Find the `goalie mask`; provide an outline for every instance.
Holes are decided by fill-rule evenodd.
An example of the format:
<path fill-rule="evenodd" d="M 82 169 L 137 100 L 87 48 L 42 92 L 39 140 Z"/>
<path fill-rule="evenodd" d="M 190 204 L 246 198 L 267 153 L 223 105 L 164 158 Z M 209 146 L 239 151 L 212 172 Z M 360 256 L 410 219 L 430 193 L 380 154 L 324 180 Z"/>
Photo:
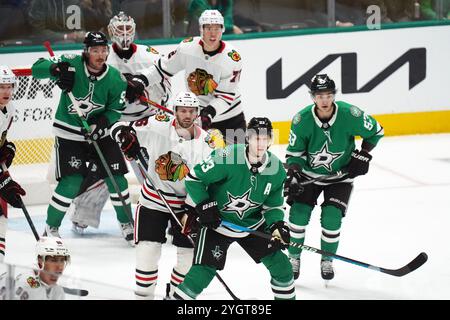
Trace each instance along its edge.
<path fill-rule="evenodd" d="M 224 25 L 224 19 L 221 13 L 217 10 L 204 10 L 199 19 L 200 35 L 203 36 L 203 26 L 209 24 L 207 25 L 217 24 L 222 26 L 222 34 L 225 30 Z"/>
<path fill-rule="evenodd" d="M 70 263 L 70 255 L 69 251 L 60 238 L 54 237 L 41 237 L 37 243 L 36 248 L 36 256 L 42 258 L 44 262 L 47 256 L 62 256 L 66 257 L 66 264 Z M 44 267 L 40 266 L 42 268 Z"/>
<path fill-rule="evenodd" d="M 120 48 L 125 50 L 129 49 L 130 45 L 133 43 L 135 35 L 136 25 L 133 18 L 127 15 L 121 11 L 118 15 L 114 16 L 110 21 L 108 27 L 108 32 L 110 36 L 112 42 L 117 44 Z"/>

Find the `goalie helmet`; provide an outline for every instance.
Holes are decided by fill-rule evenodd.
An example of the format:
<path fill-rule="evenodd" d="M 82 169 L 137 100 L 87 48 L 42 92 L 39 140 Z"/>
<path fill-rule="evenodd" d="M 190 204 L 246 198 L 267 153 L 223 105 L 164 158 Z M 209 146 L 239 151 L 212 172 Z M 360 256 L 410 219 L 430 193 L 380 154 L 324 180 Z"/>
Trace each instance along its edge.
<path fill-rule="evenodd" d="M 336 89 L 335 82 L 330 78 L 329 78 L 327 74 L 317 74 L 312 80 L 310 86 L 310 93 L 313 95 L 318 92 L 326 92 L 330 91 L 334 94 L 336 93 Z"/>
<path fill-rule="evenodd" d="M 0 67 L 0 84 L 12 84 L 14 87 L 16 82 L 16 77 L 12 71 L 8 66 L 3 65 L 1 66 Z"/>
<path fill-rule="evenodd" d="M 133 18 L 127 15 L 122 11 L 117 15 L 115 15 L 110 21 L 108 27 L 108 32 L 110 36 L 112 42 L 116 43 L 120 48 L 126 50 L 130 47 L 131 43 L 133 43 L 135 35 L 136 25 Z"/>
<path fill-rule="evenodd" d="M 198 114 L 200 111 L 200 105 L 199 101 L 197 97 L 194 93 L 185 91 L 181 91 L 183 92 L 179 92 L 173 101 L 173 111 L 175 114 L 177 106 L 178 107 L 189 107 L 196 108 Z"/>
<path fill-rule="evenodd" d="M 69 251 L 60 238 L 56 237 L 41 237 L 36 245 L 36 256 L 41 257 L 45 261 L 45 256 L 65 256 L 68 264 L 70 261 L 70 255 Z"/>
<path fill-rule="evenodd" d="M 217 10 L 204 10 L 199 18 L 199 23 L 201 34 L 203 31 L 203 26 L 206 24 L 218 24 L 222 26 L 222 31 L 223 33 L 225 31 L 224 26 L 224 19 L 221 13 Z"/>

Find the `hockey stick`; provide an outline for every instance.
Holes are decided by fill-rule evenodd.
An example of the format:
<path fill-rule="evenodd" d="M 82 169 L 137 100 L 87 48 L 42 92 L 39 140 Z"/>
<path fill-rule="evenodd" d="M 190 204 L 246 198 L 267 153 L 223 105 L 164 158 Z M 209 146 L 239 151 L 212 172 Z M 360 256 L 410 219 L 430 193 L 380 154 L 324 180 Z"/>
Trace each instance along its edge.
<path fill-rule="evenodd" d="M 166 207 L 169 211 L 171 215 L 181 229 L 183 227 L 181 223 L 170 206 L 167 202 L 165 198 L 160 191 L 153 183 L 151 180 L 151 178 L 148 173 L 143 167 L 140 160 L 139 159 L 135 161 L 146 178 L 147 180 L 154 189 Z M 224 281 L 221 277 L 218 272 L 216 272 L 216 276 L 218 280 L 219 280 L 226 290 L 234 300 L 240 300 L 231 290 Z M 191 236 L 187 235 L 188 239 L 194 247 L 195 245 L 194 241 Z"/>
<path fill-rule="evenodd" d="M 103 153 L 98 145 L 97 141 L 90 140 L 95 149 L 106 172 L 112 184 L 114 189 L 118 196 L 121 202 L 125 212 L 127 215 L 130 221 L 134 226 L 134 221 L 131 210 L 129 210 L 127 205 L 118 185 L 114 178 L 107 162 L 103 154 Z M 91 133 L 91 129 L 86 120 L 83 113 L 80 108 L 77 101 L 73 95 L 73 93 L 69 91 L 70 92 L 65 92 L 70 99 L 81 121 L 84 128 L 88 134 Z M 45 41 L 44 45 L 52 58 L 55 56 L 49 41 Z"/>
<path fill-rule="evenodd" d="M 26 208 L 22 198 L 20 198 L 20 202 L 21 208 L 31 229 L 36 241 L 39 241 L 40 238 L 28 211 Z M 79 289 L 69 288 L 63 287 L 64 292 L 68 294 L 82 296 L 86 296 L 88 295 L 88 291 L 83 289 Z M 5 164 L 6 163 L 1 163 L 1 166 L 4 172 L 7 172 L 8 170 Z"/>
<path fill-rule="evenodd" d="M 417 269 L 421 266 L 426 262 L 428 258 L 427 254 L 423 252 L 406 265 L 398 269 L 388 269 L 376 266 L 363 262 L 342 256 L 318 249 L 309 246 L 291 242 L 289 244 L 290 246 L 302 249 L 323 255 L 339 260 L 349 263 L 357 265 L 363 267 L 376 271 L 399 277 L 403 276 Z M 221 225 L 237 230 L 248 232 L 254 234 L 259 237 L 271 240 L 272 236 L 268 234 L 255 230 L 245 227 L 234 224 L 226 221 L 222 221 Z"/>
<path fill-rule="evenodd" d="M 153 101 L 149 99 L 144 96 L 140 96 L 139 98 L 141 102 L 143 102 L 149 104 L 154 107 L 161 110 L 166 112 L 172 115 L 173 115 L 173 111 Z"/>
<path fill-rule="evenodd" d="M 339 171 L 335 173 L 335 174 L 327 176 L 322 176 L 315 178 L 302 182 L 299 183 L 300 186 L 304 186 L 310 184 L 323 181 L 333 180 L 333 179 L 345 177 L 348 173 L 344 171 Z M 300 174 L 297 171 L 296 173 L 296 178 L 300 180 L 301 178 Z"/>

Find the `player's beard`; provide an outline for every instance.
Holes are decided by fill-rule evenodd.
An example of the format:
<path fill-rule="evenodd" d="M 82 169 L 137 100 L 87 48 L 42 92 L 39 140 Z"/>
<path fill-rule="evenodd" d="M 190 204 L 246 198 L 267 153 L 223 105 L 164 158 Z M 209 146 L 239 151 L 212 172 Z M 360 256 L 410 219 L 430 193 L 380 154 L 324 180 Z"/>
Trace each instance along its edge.
<path fill-rule="evenodd" d="M 97 58 L 93 61 L 89 61 L 89 66 L 95 73 L 99 73 L 99 72 L 103 71 L 106 60 L 106 59 L 101 58 Z"/>

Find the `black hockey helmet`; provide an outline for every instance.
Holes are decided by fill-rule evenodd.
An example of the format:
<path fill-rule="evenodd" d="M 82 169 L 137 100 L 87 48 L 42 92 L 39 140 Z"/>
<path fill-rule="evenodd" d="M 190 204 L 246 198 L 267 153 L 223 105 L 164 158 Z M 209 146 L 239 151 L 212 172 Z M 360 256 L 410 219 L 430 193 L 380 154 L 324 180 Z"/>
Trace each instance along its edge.
<path fill-rule="evenodd" d="M 331 91 L 334 95 L 336 92 L 336 86 L 334 81 L 326 74 L 317 74 L 312 80 L 310 86 L 310 93 L 313 95 L 318 92 L 324 92 Z"/>
<path fill-rule="evenodd" d="M 247 131 L 248 135 L 253 133 L 260 134 L 265 134 L 271 137 L 273 136 L 273 129 L 271 121 L 268 118 L 264 117 L 253 117 L 249 122 L 247 126 Z"/>
<path fill-rule="evenodd" d="M 103 46 L 108 45 L 108 41 L 106 35 L 103 33 L 99 31 L 91 31 L 86 33 L 85 37 L 83 42 L 86 49 L 93 46 Z"/>

